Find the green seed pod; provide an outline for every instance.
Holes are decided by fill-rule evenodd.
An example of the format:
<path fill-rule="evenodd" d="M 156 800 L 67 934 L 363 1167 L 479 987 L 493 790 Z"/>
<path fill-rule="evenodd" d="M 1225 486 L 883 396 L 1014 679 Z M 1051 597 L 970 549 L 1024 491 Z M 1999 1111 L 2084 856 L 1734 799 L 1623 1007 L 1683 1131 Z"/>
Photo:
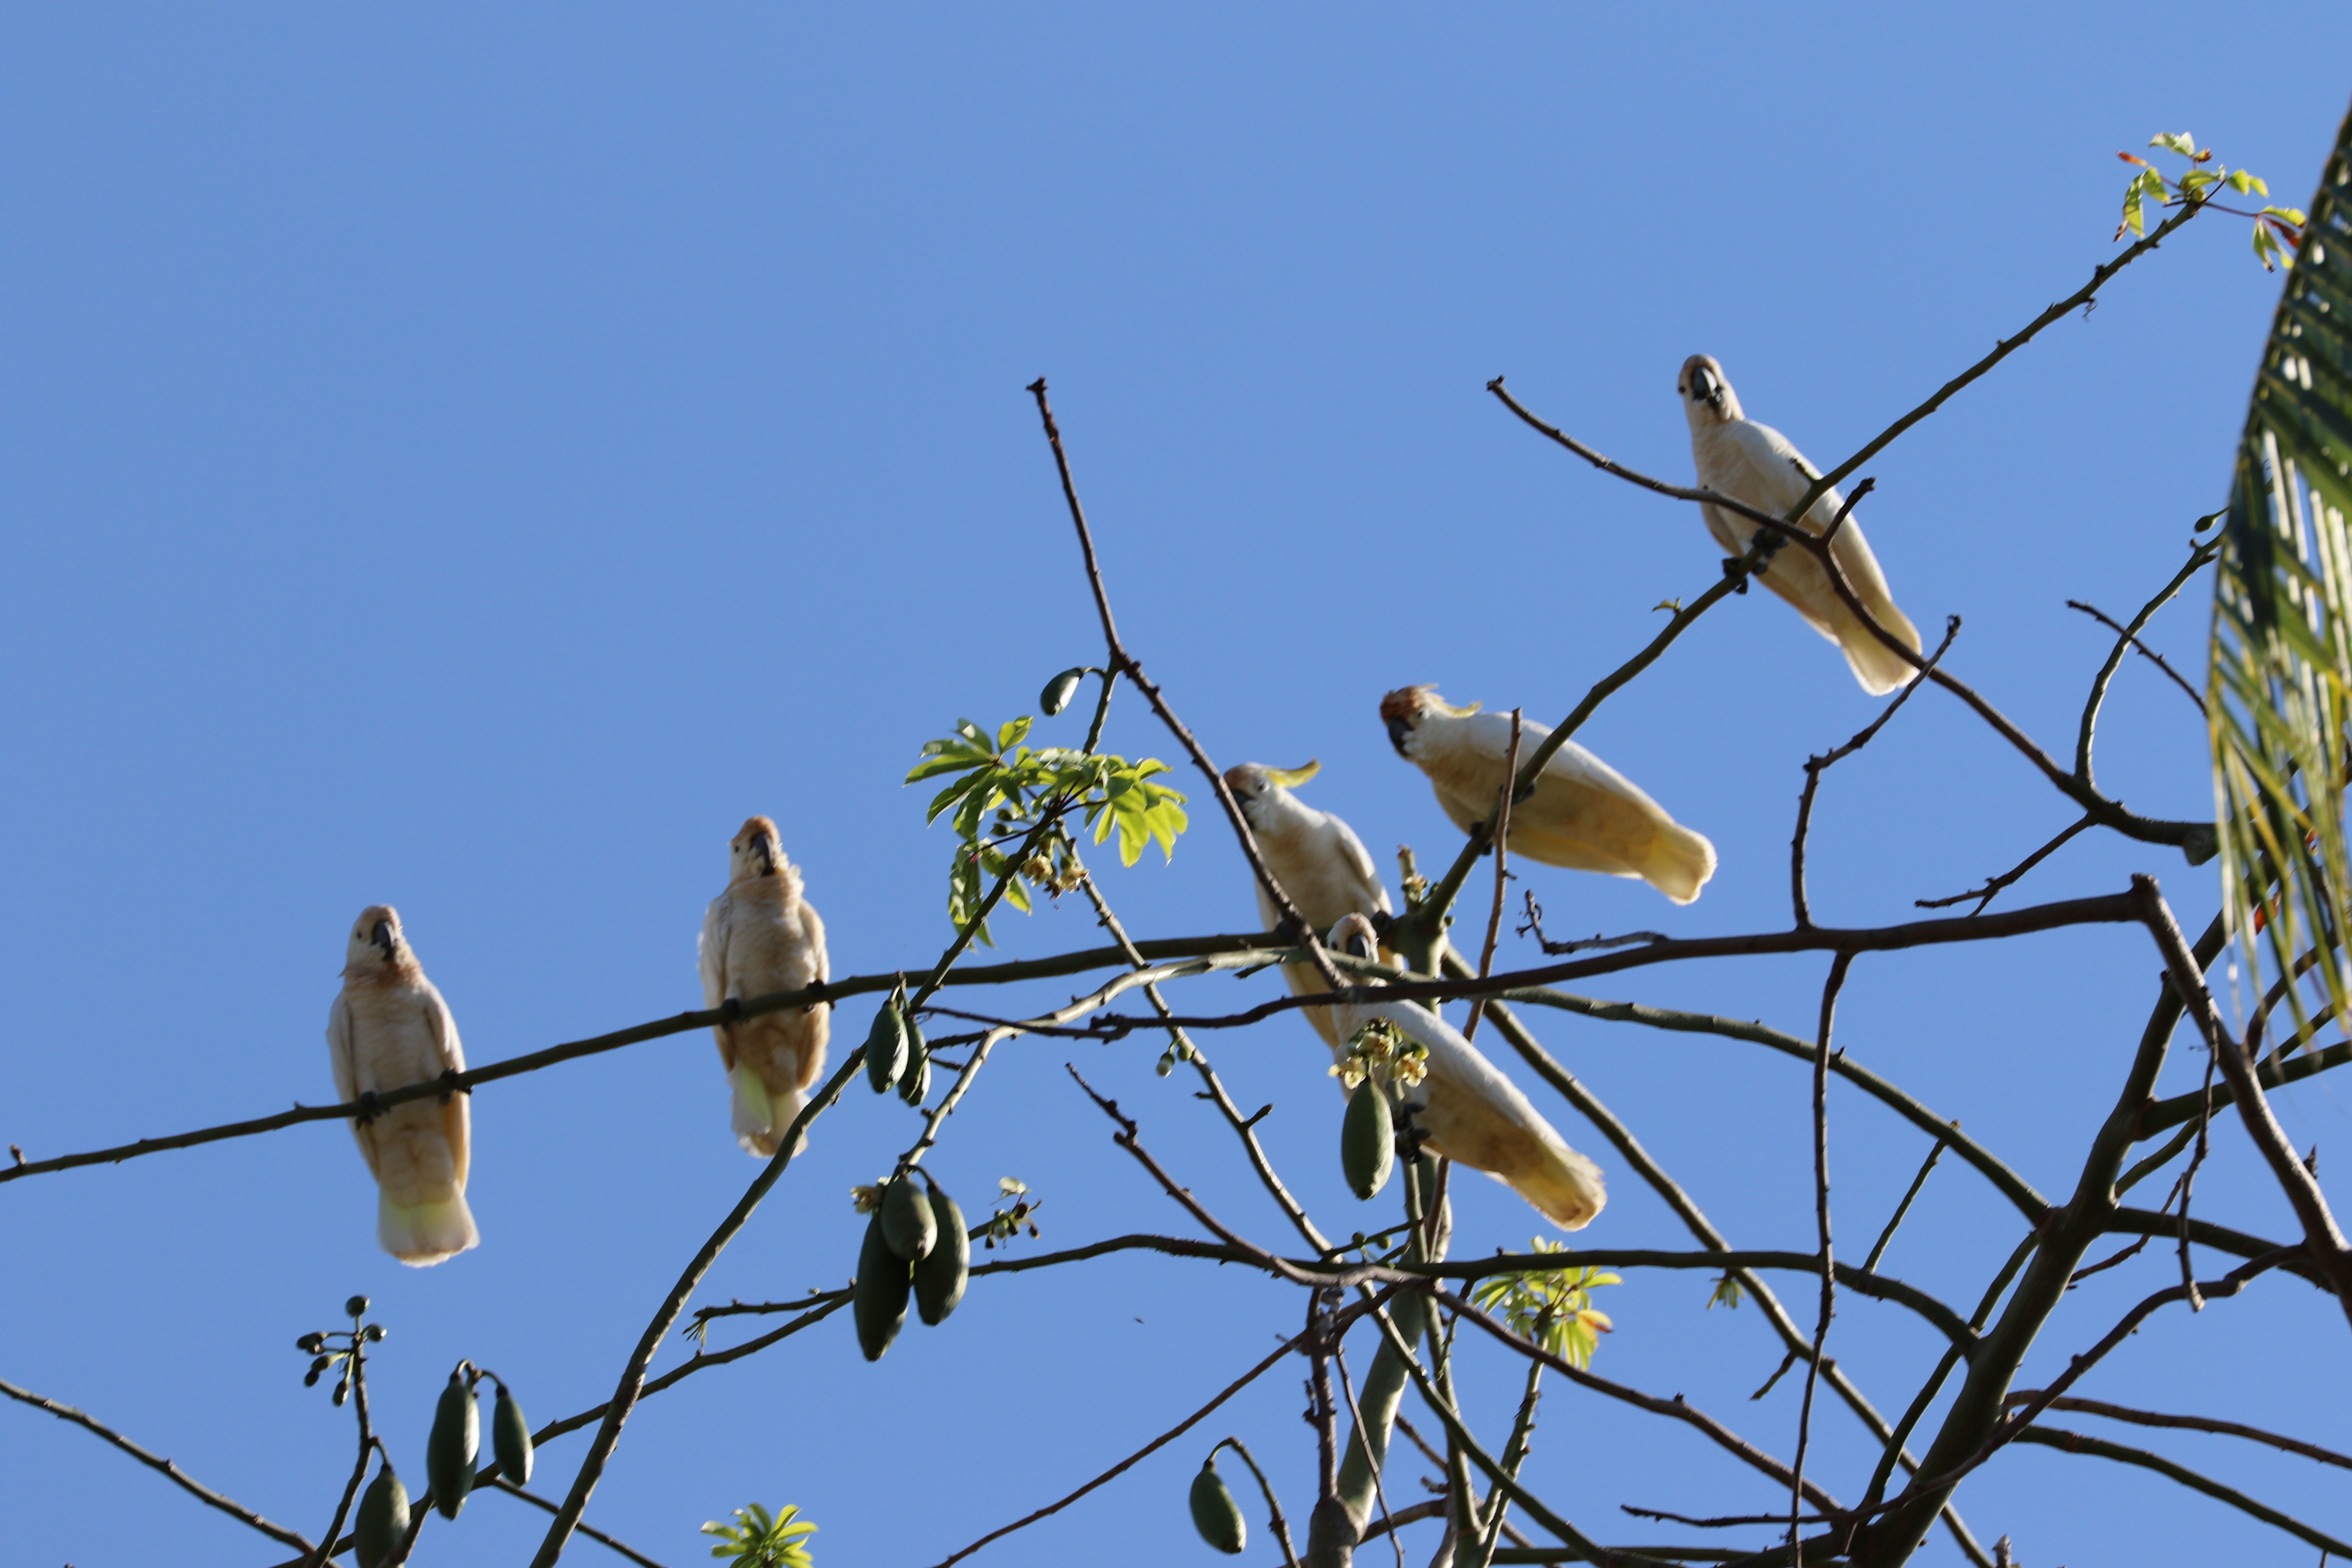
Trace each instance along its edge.
<path fill-rule="evenodd" d="M 953 1199 L 934 1183 L 929 1186 L 928 1201 L 936 1223 L 937 1237 L 930 1250 L 913 1268 L 913 1291 L 921 1322 L 935 1326 L 947 1319 L 962 1299 L 968 1281 L 970 1239 L 963 1215 Z"/>
<path fill-rule="evenodd" d="M 1342 1139 L 1342 1163 L 1348 1184 L 1360 1199 L 1369 1200 L 1381 1190 L 1392 1171 L 1395 1139 L 1392 1114 L 1385 1094 L 1368 1078 L 1354 1090 L 1345 1114 Z"/>
<path fill-rule="evenodd" d="M 1075 695 L 1086 671 L 1084 667 L 1076 667 L 1062 672 L 1052 679 L 1042 690 L 1039 700 L 1042 712 L 1046 717 L 1056 716 L 1066 709 Z"/>
<path fill-rule="evenodd" d="M 900 1097 L 910 1106 L 919 1107 L 929 1095 L 930 1076 L 928 1043 L 917 1020 L 908 1016 L 904 1022 L 908 1048 L 908 1057 L 899 1086 Z"/>
<path fill-rule="evenodd" d="M 877 1215 L 886 1242 L 892 1253 L 910 1264 L 926 1257 L 934 1247 L 939 1231 L 932 1209 L 910 1171 L 886 1183 Z"/>
<path fill-rule="evenodd" d="M 853 1299 L 853 1311 L 860 1350 L 869 1362 L 878 1361 L 903 1327 L 911 1281 L 910 1265 L 892 1252 L 883 1237 L 881 1217 L 878 1211 L 870 1222 L 862 1246 Z"/>
<path fill-rule="evenodd" d="M 441 1394 L 428 1440 L 426 1471 L 436 1508 L 446 1519 L 456 1520 L 471 1489 L 478 1451 L 479 1422 L 477 1398 L 465 1375 L 467 1367 L 462 1362 Z"/>
<path fill-rule="evenodd" d="M 501 1478 L 518 1487 L 528 1484 L 533 1461 L 533 1448 L 527 1421 L 505 1384 L 498 1383 L 492 1421 L 493 1451 Z"/>
<path fill-rule="evenodd" d="M 345 1305 L 346 1314 L 354 1319 L 363 1318 L 370 1305 L 369 1298 L 363 1295 L 354 1295 L 347 1299 Z"/>
<path fill-rule="evenodd" d="M 1239 1554 L 1244 1550 L 1247 1526 L 1238 1505 L 1215 1468 L 1213 1452 L 1194 1479 L 1190 1489 L 1190 1510 L 1197 1531 L 1208 1544 L 1225 1554 Z"/>
<path fill-rule="evenodd" d="M 405 1489 L 389 1463 L 382 1462 L 377 1474 L 362 1494 L 357 1511 L 354 1528 L 355 1553 L 360 1568 L 378 1568 L 388 1560 L 397 1542 L 405 1534 L 410 1523 L 410 1506 Z"/>
<path fill-rule="evenodd" d="M 866 1043 L 866 1065 L 870 1086 L 877 1094 L 885 1092 L 898 1081 L 906 1067 L 908 1049 L 904 1017 L 895 998 L 886 1001 L 876 1016 Z"/>

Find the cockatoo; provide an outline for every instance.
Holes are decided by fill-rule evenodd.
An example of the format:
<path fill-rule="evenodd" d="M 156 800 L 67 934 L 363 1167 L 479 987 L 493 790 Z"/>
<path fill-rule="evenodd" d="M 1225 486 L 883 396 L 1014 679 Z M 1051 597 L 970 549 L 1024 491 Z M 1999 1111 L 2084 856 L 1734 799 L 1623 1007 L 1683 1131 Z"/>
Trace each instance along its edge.
<path fill-rule="evenodd" d="M 1780 431 L 1746 418 L 1738 399 L 1712 356 L 1696 355 L 1684 362 L 1678 384 L 1690 429 L 1698 485 L 1773 514 L 1784 515 L 1821 475 Z M 1913 679 L 1917 668 L 1891 649 L 1844 605 L 1819 561 L 1802 549 L 1784 545 L 1759 573 L 1764 584 L 1791 605 L 1818 633 L 1840 646 L 1862 688 L 1874 696 L 1892 691 Z M 1849 515 L 1831 545 L 1831 554 L 1870 616 L 1916 653 L 1922 646 L 1916 628 L 1897 606 L 1856 519 Z M 1730 558 L 1744 555 L 1762 524 L 1709 503 L 1701 507 L 1709 531 Z M 1844 501 L 1833 488 L 1816 500 L 1799 525 L 1817 538 L 1826 531 Z"/>
<path fill-rule="evenodd" d="M 1244 763 L 1223 774 L 1266 862 L 1300 913 L 1320 933 L 1349 913 L 1386 913 L 1392 908 L 1368 851 L 1349 826 L 1335 816 L 1303 805 L 1289 792 L 1317 776 L 1320 763 L 1311 761 L 1302 768 L 1284 771 Z M 1283 973 L 1294 994 L 1322 993 L 1328 989 L 1311 964 L 1285 964 Z M 1307 1019 L 1328 1046 L 1341 1040 L 1328 1007 L 1304 1009 Z M 1266 930 L 1274 929 L 1279 914 L 1263 886 L 1256 886 L 1257 904 Z"/>
<path fill-rule="evenodd" d="M 1707 838 L 1680 826 L 1643 791 L 1571 740 L 1551 755 L 1529 798 L 1513 803 L 1508 837 L 1509 852 L 1544 864 L 1643 879 L 1678 905 L 1692 902 L 1717 868 L 1717 854 Z M 1507 771 L 1510 728 L 1508 717 L 1447 704 L 1431 685 L 1393 689 L 1382 699 L 1381 712 L 1396 752 L 1424 771 L 1448 818 L 1465 830 L 1495 816 Z M 1523 763 L 1551 731 L 1539 722 L 1521 722 L 1521 756 Z"/>
<path fill-rule="evenodd" d="M 1426 1048 L 1425 1075 L 1417 1085 L 1398 1086 L 1400 1103 L 1413 1110 L 1415 1123 L 1429 1134 L 1425 1147 L 1509 1185 L 1548 1218 L 1566 1230 L 1580 1229 L 1600 1213 L 1607 1199 L 1601 1172 L 1591 1160 L 1569 1147 L 1514 1084 L 1458 1032 L 1432 1011 L 1406 1003 L 1331 1005 L 1339 1041 L 1348 1041 L 1365 1023 L 1380 1017 Z M 1377 943 L 1370 922 L 1362 914 L 1349 914 L 1329 933 L 1332 946 L 1361 959 L 1372 956 Z M 1335 1061 L 1345 1062 L 1348 1046 L 1334 1044 Z"/>
<path fill-rule="evenodd" d="M 391 906 L 372 906 L 362 911 L 350 935 L 341 990 L 331 1009 L 327 1036 L 336 1089 L 345 1102 L 431 1080 L 466 1068 L 462 1047 L 450 1009 L 423 971 Z M 378 1237 L 382 1247 L 409 1267 L 427 1267 L 478 1245 L 478 1233 L 465 1197 L 469 1168 L 469 1100 L 464 1092 L 411 1100 L 353 1121 L 354 1137 L 379 1188 Z"/>
<path fill-rule="evenodd" d="M 706 1007 L 807 987 L 829 977 L 824 927 L 815 910 L 803 899 L 803 875 L 783 857 L 775 823 L 763 816 L 749 819 L 730 844 L 729 886 L 709 905 L 698 941 L 698 963 Z M 772 1157 L 805 1102 L 805 1091 L 824 1068 L 830 1016 L 824 1003 L 717 1025 L 713 1030 L 731 1088 L 731 1125 L 742 1149 L 758 1157 Z"/>

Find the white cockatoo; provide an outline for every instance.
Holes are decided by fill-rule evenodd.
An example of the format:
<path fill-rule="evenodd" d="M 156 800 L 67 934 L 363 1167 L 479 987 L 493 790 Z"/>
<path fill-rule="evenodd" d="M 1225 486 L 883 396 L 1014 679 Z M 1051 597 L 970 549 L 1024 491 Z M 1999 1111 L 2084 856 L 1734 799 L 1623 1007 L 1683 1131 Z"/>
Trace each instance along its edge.
<path fill-rule="evenodd" d="M 803 900 L 802 873 L 784 858 L 774 822 L 763 816 L 749 819 L 730 844 L 729 885 L 708 907 L 698 941 L 699 969 L 706 1007 L 804 988 L 829 978 L 824 927 L 815 910 Z M 815 1004 L 718 1025 L 713 1029 L 731 1088 L 731 1125 L 742 1149 L 759 1157 L 772 1157 L 798 1113 L 825 1059 L 830 1018 L 825 1004 Z"/>
<path fill-rule="evenodd" d="M 1312 761 L 1297 770 L 1281 770 L 1244 763 L 1223 774 L 1268 866 L 1303 917 L 1319 932 L 1328 930 L 1346 914 L 1388 913 L 1392 905 L 1361 840 L 1341 818 L 1301 804 L 1290 792 L 1317 775 L 1320 763 Z M 1326 992 L 1328 988 L 1311 964 L 1285 964 L 1284 974 L 1294 994 Z M 1304 1009 L 1307 1019 L 1328 1045 L 1337 1045 L 1340 1038 L 1328 1007 Z M 1274 930 L 1279 915 L 1263 886 L 1256 886 L 1257 905 L 1265 929 Z"/>
<path fill-rule="evenodd" d="M 1717 854 L 1707 838 L 1679 825 L 1645 793 L 1571 740 L 1550 756 L 1529 798 L 1512 804 L 1508 851 L 1543 864 L 1643 879 L 1678 905 L 1692 902 L 1717 868 Z M 1380 707 L 1393 747 L 1427 775 L 1448 818 L 1465 830 L 1495 816 L 1507 772 L 1510 732 L 1509 717 L 1447 704 L 1431 686 L 1412 686 L 1387 693 Z M 1522 721 L 1521 764 L 1551 732 L 1547 725 Z"/>
<path fill-rule="evenodd" d="M 1677 383 L 1689 425 L 1698 485 L 1777 516 L 1785 514 L 1821 475 L 1779 430 L 1746 418 L 1738 399 L 1713 357 L 1695 354 L 1685 362 Z M 1792 605 L 1818 633 L 1840 646 L 1862 688 L 1874 696 L 1892 691 L 1914 678 L 1917 668 L 1890 648 L 1845 606 L 1818 559 L 1801 549 L 1784 545 L 1759 573 L 1763 584 Z M 1916 653 L 1922 647 L 1918 631 L 1893 601 L 1887 584 L 1855 518 L 1849 515 L 1831 545 L 1831 554 L 1871 617 Z M 1709 532 L 1730 558 L 1745 554 L 1762 524 L 1711 504 L 1701 505 Z M 1816 500 L 1799 525 L 1816 538 L 1825 531 L 1844 502 L 1834 487 Z"/>
<path fill-rule="evenodd" d="M 362 910 L 350 934 L 342 987 L 331 1010 L 327 1036 L 337 1091 L 346 1102 L 438 1079 L 466 1068 L 462 1047 L 451 1012 L 404 938 L 398 915 L 390 906 L 372 906 Z M 478 1245 L 478 1233 L 465 1197 L 470 1161 L 468 1095 L 455 1092 L 408 1101 L 353 1121 L 353 1134 L 379 1188 L 378 1237 L 383 1248 L 409 1267 L 427 1267 Z"/>
<path fill-rule="evenodd" d="M 1341 1004 L 1331 1006 L 1340 1043 L 1333 1045 L 1335 1062 L 1346 1061 L 1349 1039 L 1370 1020 L 1381 1018 L 1426 1048 L 1425 1074 L 1418 1084 L 1398 1087 L 1401 1104 L 1413 1109 L 1415 1123 L 1429 1134 L 1426 1148 L 1506 1183 L 1553 1223 L 1568 1230 L 1580 1229 L 1600 1213 L 1607 1199 L 1601 1173 L 1592 1161 L 1570 1148 L 1518 1089 L 1453 1026 L 1426 1008 L 1402 1002 L 1364 1005 Z M 1371 957 L 1377 945 L 1370 921 L 1360 914 L 1350 914 L 1329 933 L 1332 947 L 1360 958 Z"/>

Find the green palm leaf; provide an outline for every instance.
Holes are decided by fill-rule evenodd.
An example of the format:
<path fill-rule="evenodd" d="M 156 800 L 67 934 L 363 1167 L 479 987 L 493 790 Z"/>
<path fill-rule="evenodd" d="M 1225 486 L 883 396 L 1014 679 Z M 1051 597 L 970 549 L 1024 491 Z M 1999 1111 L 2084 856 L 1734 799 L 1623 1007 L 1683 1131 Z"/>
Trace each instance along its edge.
<path fill-rule="evenodd" d="M 2255 998 L 2282 984 L 2298 1034 L 2307 1038 L 2314 1014 L 2352 1018 L 2352 978 L 2341 952 L 2352 874 L 2345 817 L 2348 719 L 2352 719 L 2352 118 L 2347 119 L 2323 175 L 2266 343 L 2235 466 L 2212 624 L 2209 693 L 2225 908 Z"/>

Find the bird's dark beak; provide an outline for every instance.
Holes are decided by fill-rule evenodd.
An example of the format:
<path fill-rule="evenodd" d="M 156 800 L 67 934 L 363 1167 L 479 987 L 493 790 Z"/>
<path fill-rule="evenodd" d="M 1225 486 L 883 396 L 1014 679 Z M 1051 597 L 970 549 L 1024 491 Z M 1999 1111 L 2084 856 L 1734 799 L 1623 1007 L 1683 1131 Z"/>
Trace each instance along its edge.
<path fill-rule="evenodd" d="M 396 939 L 388 921 L 380 920 L 376 922 L 371 940 L 380 950 L 387 962 L 393 958 Z"/>
<path fill-rule="evenodd" d="M 1401 757 L 1405 755 L 1405 738 L 1411 731 L 1411 725 L 1402 718 L 1391 718 L 1387 722 L 1387 730 L 1392 747 Z"/>
<path fill-rule="evenodd" d="M 773 876 L 775 872 L 775 847 L 772 841 L 763 838 L 759 841 L 757 847 L 761 868 L 761 875 L 764 877 Z"/>
<path fill-rule="evenodd" d="M 1723 387 L 1719 380 L 1703 365 L 1694 370 L 1691 378 L 1691 395 L 1694 400 L 1704 403 L 1719 413 L 1723 403 Z"/>
<path fill-rule="evenodd" d="M 1356 959 L 1369 961 L 1376 957 L 1376 946 L 1371 940 L 1360 934 L 1351 936 L 1349 945 L 1349 953 Z"/>

